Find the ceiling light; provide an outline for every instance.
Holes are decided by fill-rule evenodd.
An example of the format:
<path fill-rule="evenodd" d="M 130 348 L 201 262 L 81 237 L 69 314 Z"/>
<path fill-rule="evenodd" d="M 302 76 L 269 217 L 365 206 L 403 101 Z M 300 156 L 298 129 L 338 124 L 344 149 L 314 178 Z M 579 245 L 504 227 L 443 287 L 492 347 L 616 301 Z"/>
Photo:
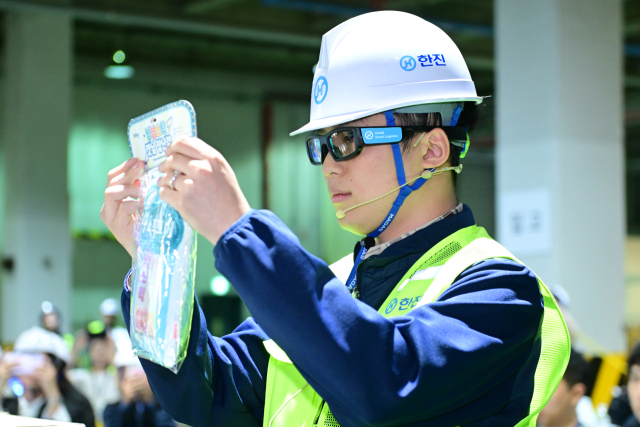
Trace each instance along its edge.
<path fill-rule="evenodd" d="M 104 75 L 108 78 L 113 79 L 126 79 L 131 78 L 134 74 L 134 69 L 132 66 L 124 65 L 113 65 L 106 67 L 104 71 Z"/>
<path fill-rule="evenodd" d="M 219 296 L 223 296 L 227 295 L 230 289 L 230 284 L 227 279 L 220 275 L 215 275 L 211 280 L 211 290 L 214 295 Z"/>
<path fill-rule="evenodd" d="M 118 64 L 119 64 L 123 63 L 126 57 L 125 53 L 121 50 L 116 51 L 113 56 L 113 61 Z"/>

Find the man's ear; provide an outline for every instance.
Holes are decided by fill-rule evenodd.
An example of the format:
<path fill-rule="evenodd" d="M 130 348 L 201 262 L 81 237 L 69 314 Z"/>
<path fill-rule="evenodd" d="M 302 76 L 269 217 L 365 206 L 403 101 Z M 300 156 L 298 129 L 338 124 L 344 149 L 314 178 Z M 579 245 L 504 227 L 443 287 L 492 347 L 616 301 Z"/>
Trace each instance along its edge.
<path fill-rule="evenodd" d="M 571 403 L 573 406 L 577 405 L 578 401 L 585 395 L 586 391 L 586 385 L 582 383 L 576 383 L 571 388 Z"/>
<path fill-rule="evenodd" d="M 417 148 L 422 157 L 422 165 L 423 169 L 430 169 L 444 165 L 449 158 L 450 152 L 450 146 L 448 136 L 440 129 L 437 128 L 421 136 L 418 134 L 416 141 L 418 143 Z"/>

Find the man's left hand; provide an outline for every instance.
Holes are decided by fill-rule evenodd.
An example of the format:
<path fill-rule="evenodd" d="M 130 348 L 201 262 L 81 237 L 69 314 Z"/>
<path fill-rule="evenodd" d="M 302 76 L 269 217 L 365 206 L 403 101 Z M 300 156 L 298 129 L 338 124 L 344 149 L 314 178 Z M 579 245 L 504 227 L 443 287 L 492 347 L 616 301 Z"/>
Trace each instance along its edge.
<path fill-rule="evenodd" d="M 225 158 L 216 150 L 198 138 L 185 138 L 174 141 L 166 150 L 167 159 L 159 167 L 159 171 L 166 173 L 158 181 L 160 197 L 178 211 L 185 220 L 197 231 L 215 245 L 222 234 L 246 212 L 251 209 L 238 184 L 235 174 Z M 173 190 L 170 185 L 176 171 L 178 174 L 173 183 Z"/>

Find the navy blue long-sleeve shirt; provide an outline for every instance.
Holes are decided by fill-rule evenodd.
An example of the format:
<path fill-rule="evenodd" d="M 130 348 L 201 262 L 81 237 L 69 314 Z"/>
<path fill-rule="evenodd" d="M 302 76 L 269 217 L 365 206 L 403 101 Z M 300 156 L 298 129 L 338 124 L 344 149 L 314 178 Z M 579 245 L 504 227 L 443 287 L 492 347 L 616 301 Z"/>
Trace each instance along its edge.
<path fill-rule="evenodd" d="M 211 336 L 206 329 L 206 321 L 196 301 L 187 358 L 177 375 L 153 363 L 142 361 L 154 393 L 162 406 L 174 419 L 193 426 L 262 426 L 268 358 L 262 341 L 271 338 L 284 350 L 311 386 L 323 397 L 342 426 L 513 426 L 528 414 L 533 388 L 534 375 L 540 352 L 540 326 L 544 307 L 535 276 L 527 267 L 506 259 L 486 260 L 469 268 L 433 303 L 422 305 L 403 316 L 386 319 L 376 311 L 404 274 L 431 247 L 454 232 L 474 224 L 472 211 L 465 206 L 462 212 L 435 223 L 395 243 L 378 255 L 363 260 L 358 269 L 359 300 L 352 298 L 342 282 L 336 279 L 326 263 L 305 251 L 291 231 L 270 211 L 250 211 L 225 232 L 215 247 L 216 268 L 228 278 L 253 314 L 231 334 L 221 338 Z M 129 326 L 130 293 L 125 288 L 122 298 L 124 318 Z"/>

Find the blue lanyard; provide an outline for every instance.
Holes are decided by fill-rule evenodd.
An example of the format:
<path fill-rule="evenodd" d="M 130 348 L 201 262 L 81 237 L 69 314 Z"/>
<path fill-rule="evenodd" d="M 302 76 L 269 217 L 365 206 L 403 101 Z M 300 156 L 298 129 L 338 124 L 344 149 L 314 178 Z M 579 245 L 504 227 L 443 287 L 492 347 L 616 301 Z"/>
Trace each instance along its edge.
<path fill-rule="evenodd" d="M 402 188 L 399 194 L 394 202 L 390 211 L 385 219 L 379 227 L 372 232 L 367 235 L 374 239 L 382 233 L 389 225 L 396 216 L 406 197 L 414 191 L 420 188 L 427 180 L 423 178 L 419 178 L 412 185 L 408 185 Z M 370 247 L 365 246 L 365 238 L 361 242 L 361 247 L 355 261 L 346 283 L 347 288 L 351 293 L 355 289 L 357 282 L 357 277 L 356 277 L 358 265 L 363 261 Z"/>
<path fill-rule="evenodd" d="M 375 230 L 367 235 L 374 239 L 380 235 L 389 225 L 396 216 L 406 197 L 414 191 L 419 189 L 428 179 L 418 178 L 413 184 L 402 187 L 387 216 L 380 226 Z M 357 284 L 357 269 L 359 265 L 364 259 L 370 247 L 365 246 L 365 240 L 372 240 L 364 238 L 361 242 L 361 247 L 354 261 L 354 264 L 346 282 L 346 287 L 352 294 Z M 400 186 L 406 183 L 402 158 L 402 152 L 399 143 L 392 145 L 397 178 Z M 394 116 L 392 111 L 386 111 L 384 112 L 388 127 L 393 127 L 396 125 Z M 462 110 L 461 106 L 457 106 L 454 111 L 450 126 L 455 126 Z M 430 171 L 435 171 L 435 168 Z"/>

